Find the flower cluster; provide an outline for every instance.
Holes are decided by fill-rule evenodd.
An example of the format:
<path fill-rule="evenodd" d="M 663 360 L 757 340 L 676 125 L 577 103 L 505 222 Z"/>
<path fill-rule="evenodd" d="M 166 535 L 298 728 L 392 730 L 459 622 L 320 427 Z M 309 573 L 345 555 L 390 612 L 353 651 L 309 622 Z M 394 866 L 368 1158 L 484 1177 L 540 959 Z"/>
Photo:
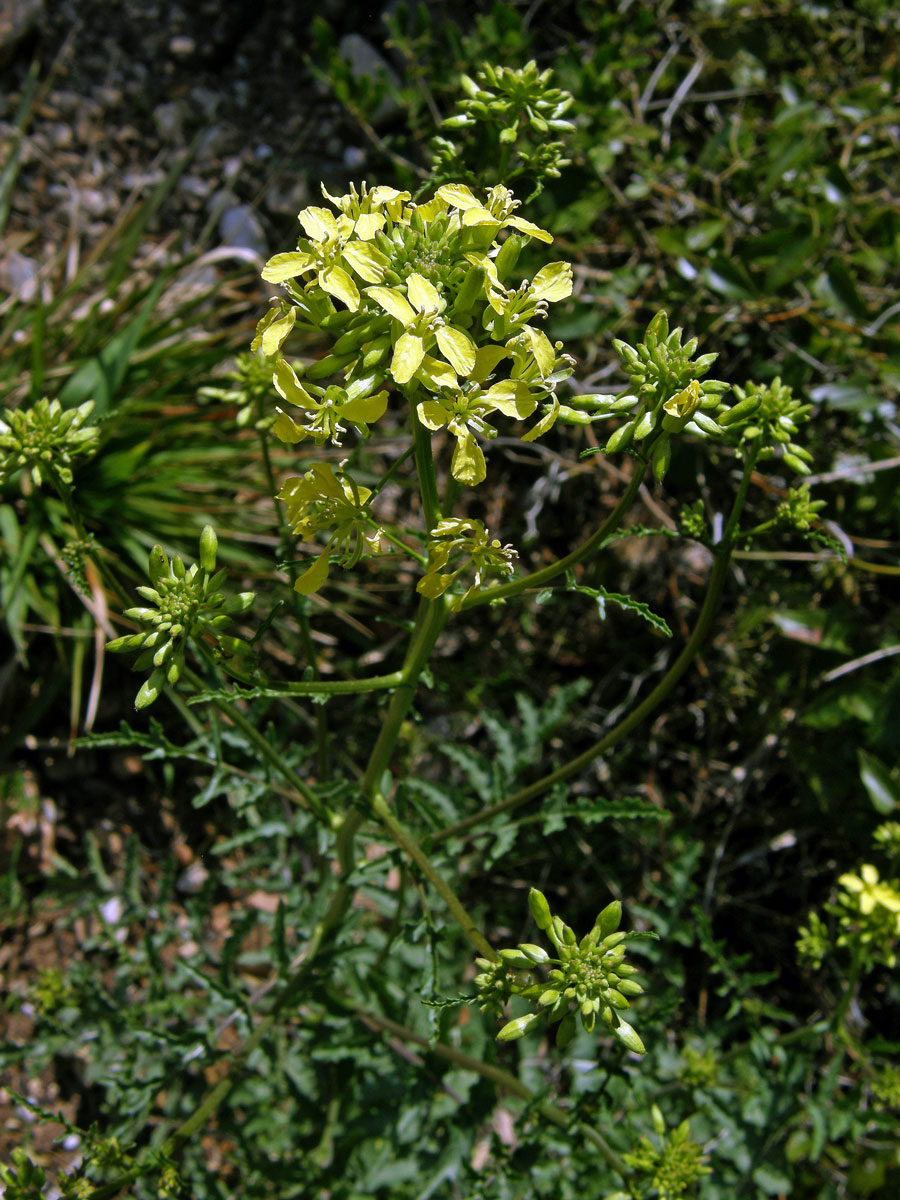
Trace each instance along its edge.
<path fill-rule="evenodd" d="M 504 546 L 496 539 L 492 539 L 482 523 L 472 519 L 448 519 L 440 522 L 432 532 L 428 543 L 429 563 L 427 571 L 416 587 L 418 592 L 432 600 L 443 595 L 463 572 L 474 571 L 474 579 L 465 595 L 481 587 L 487 574 L 511 575 L 517 553 L 510 545 Z"/>
<path fill-rule="evenodd" d="M 628 418 L 607 440 L 604 452 L 613 453 L 644 441 L 653 435 L 651 461 L 655 478 L 663 480 L 671 460 L 671 436 L 684 430 L 702 437 L 721 435 L 730 413 L 722 404 L 722 396 L 730 389 L 727 383 L 714 379 L 701 381 L 717 357 L 714 352 L 694 358 L 698 343 L 697 337 L 682 343 L 683 330 L 679 327 L 670 332 L 667 313 L 660 311 L 648 323 L 643 340 L 636 347 L 617 339 L 613 344 L 623 363 L 630 382 L 628 392 L 618 396 L 587 395 L 579 397 L 574 405 L 575 411 L 597 416 L 627 414 Z"/>
<path fill-rule="evenodd" d="M 846 946 L 855 941 L 861 946 L 865 959 L 870 962 L 881 962 L 891 968 L 897 964 L 897 945 L 900 940 L 900 886 L 897 881 L 881 881 L 877 867 L 871 864 L 862 864 L 858 874 L 846 873 L 839 877 L 838 909 L 841 932 L 837 939 L 837 946 Z"/>
<path fill-rule="evenodd" d="M 154 546 L 150 553 L 148 571 L 152 586 L 141 586 L 136 590 L 151 607 L 136 607 L 125 611 L 124 616 L 140 625 L 139 632 L 117 638 L 106 645 L 111 652 L 139 654 L 133 669 L 151 671 L 136 697 L 135 707 L 140 710 L 155 702 L 166 683 L 175 684 L 183 673 L 187 640 L 205 635 L 212 639 L 224 657 L 247 655 L 250 649 L 242 640 L 222 634 L 236 615 L 248 611 L 255 593 L 247 592 L 228 597 L 220 590 L 226 576 L 225 570 L 216 571 L 217 538 L 212 526 L 206 525 L 200 536 L 200 563 L 187 568 L 177 555 L 170 561 L 160 546 Z"/>
<path fill-rule="evenodd" d="M 362 188 L 337 198 L 325 193 L 338 212 L 312 206 L 298 217 L 304 232 L 295 251 L 274 255 L 262 273 L 267 282 L 283 285 L 286 295 L 261 319 L 253 345 L 271 359 L 273 386 L 292 409 L 279 410 L 273 431 L 288 444 L 310 438 L 336 445 L 350 424 L 364 437 L 387 410 L 390 388 L 415 399 L 418 419 L 432 432 L 446 427 L 457 440 L 451 471 L 458 482 L 473 486 L 485 479 L 484 456 L 477 439 L 497 436 L 486 418 L 497 412 L 518 421 L 529 418 L 541 404 L 542 416 L 523 436 L 530 441 L 550 429 L 558 413 L 555 386 L 572 372 L 570 362 L 536 325 L 546 317 L 548 306 L 572 294 L 571 268 L 564 262 L 548 264 L 531 280 L 514 287 L 507 282 L 525 239 L 552 241 L 549 233 L 518 215 L 518 203 L 506 186 L 493 187 L 481 199 L 463 184 L 445 184 L 426 203 L 412 204 L 409 193 L 386 187 Z M 314 328 L 334 339 L 330 354 L 307 366 L 285 359 L 281 350 L 294 327 Z M 340 377 L 324 388 L 310 381 Z"/>
<path fill-rule="evenodd" d="M 668 1131 L 662 1112 L 654 1103 L 651 1107 L 651 1116 L 657 1141 L 644 1134 L 633 1150 L 623 1155 L 623 1159 L 630 1169 L 644 1177 L 647 1186 L 659 1200 L 669 1200 L 682 1195 L 704 1176 L 711 1173 L 702 1147 L 693 1141 L 690 1134 L 689 1120 L 684 1120 L 674 1129 Z M 627 1194 L 618 1193 L 606 1200 L 626 1200 Z"/>
<path fill-rule="evenodd" d="M 547 177 L 557 178 L 566 162 L 562 141 L 552 139 L 552 135 L 571 132 L 576 127 L 563 117 L 573 102 L 572 94 L 552 86 L 550 70 L 539 71 L 533 59 L 521 68 L 486 65 L 476 72 L 475 80 L 464 74 L 459 81 L 464 94 L 457 104 L 457 110 L 441 124 L 442 130 L 463 139 L 463 146 L 443 135 L 432 140 L 433 174 L 444 179 L 450 172 L 471 169 L 473 154 L 470 135 L 484 134 L 490 152 L 515 150 L 507 162 L 504 177 L 508 179 L 527 172 L 539 181 Z"/>
<path fill-rule="evenodd" d="M 824 910 L 837 920 L 838 932 L 836 937 L 831 937 L 827 924 L 817 912 L 810 911 L 807 926 L 801 927 L 796 946 L 800 959 L 818 970 L 833 946 L 851 949 L 867 969 L 879 963 L 894 969 L 897 963 L 900 940 L 900 880 L 882 880 L 876 865 L 864 863 L 856 871 L 842 874 L 837 881 L 839 889 L 835 901 L 826 905 Z M 897 834 L 895 821 L 880 825 L 874 835 L 875 841 L 890 851 Z"/>
<path fill-rule="evenodd" d="M 776 521 L 778 525 L 796 530 L 802 533 L 807 532 L 815 525 L 819 511 L 825 507 L 826 501 L 813 501 L 810 494 L 809 486 L 804 484 L 795 489 L 790 488 L 776 510 Z"/>
<path fill-rule="evenodd" d="M 656 935 L 619 931 L 622 909 L 618 900 L 611 903 L 599 914 L 592 930 L 579 941 L 571 928 L 551 912 L 543 893 L 532 887 L 529 894 L 529 906 L 535 922 L 555 946 L 555 957 L 536 944 L 520 944 L 517 948 L 500 950 L 499 961 L 477 960 L 481 972 L 476 978 L 480 1004 L 485 1011 L 496 1011 L 513 994 L 535 1001 L 539 1010 L 511 1020 L 497 1034 L 500 1041 L 516 1040 L 543 1024 L 557 1024 L 556 1045 L 563 1049 L 575 1036 L 577 1019 L 588 1033 L 594 1030 L 598 1018 L 627 1049 L 642 1055 L 646 1049 L 633 1027 L 619 1015 L 631 1006 L 627 997 L 639 994 L 644 990 L 633 978 L 638 969 L 625 962 L 625 941 Z M 548 972 L 546 978 L 538 977 L 538 967 Z"/>
<path fill-rule="evenodd" d="M 329 463 L 314 464 L 304 476 L 287 478 L 277 497 L 286 502 L 288 519 L 295 534 L 303 540 L 311 540 L 316 533 L 327 530 L 330 534 L 327 544 L 310 567 L 296 580 L 294 588 L 302 594 L 311 594 L 319 590 L 328 578 L 331 554 L 338 554 L 344 567 L 353 567 L 366 550 L 373 553 L 377 550 L 381 532 L 376 526 L 369 507 L 371 490 L 360 486 L 340 465 L 337 474 Z"/>
<path fill-rule="evenodd" d="M 258 353 L 243 353 L 236 355 L 232 370 L 224 376 L 224 381 L 231 386 L 209 386 L 200 388 L 198 393 L 201 398 L 214 400 L 222 404 L 236 406 L 235 423 L 240 429 L 253 423 L 257 429 L 269 428 L 272 422 L 265 411 L 271 392 L 272 382 L 272 364 Z"/>
<path fill-rule="evenodd" d="M 41 486 L 46 474 L 69 486 L 73 478 L 72 470 L 75 460 L 96 452 L 99 437 L 97 427 L 85 425 L 93 409 L 93 401 L 88 401 L 75 408 L 64 410 L 59 401 L 43 398 L 28 409 L 4 409 L 0 420 L 0 485 L 21 469 L 29 471 L 36 486 Z"/>
<path fill-rule="evenodd" d="M 802 404 L 794 398 L 791 388 L 777 377 L 769 384 L 747 383 L 743 388 L 735 386 L 733 390 L 739 402 L 732 411 L 747 419 L 733 425 L 730 431 L 731 440 L 738 442 L 751 442 L 760 437 L 762 444 L 760 458 L 765 459 L 775 455 L 776 449 L 780 447 L 785 465 L 799 475 L 809 475 L 812 455 L 792 439 L 798 434 L 798 427 L 807 420 L 812 406 Z"/>

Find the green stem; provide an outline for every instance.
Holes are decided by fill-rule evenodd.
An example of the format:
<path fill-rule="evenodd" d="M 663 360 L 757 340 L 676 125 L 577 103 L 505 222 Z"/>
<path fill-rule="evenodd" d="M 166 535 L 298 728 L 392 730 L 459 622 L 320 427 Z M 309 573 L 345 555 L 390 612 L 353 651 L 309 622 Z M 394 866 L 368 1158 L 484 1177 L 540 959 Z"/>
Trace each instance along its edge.
<path fill-rule="evenodd" d="M 581 771 L 597 758 L 617 744 L 667 697 L 695 658 L 708 634 L 724 587 L 741 511 L 745 502 L 759 446 L 755 445 L 748 457 L 744 472 L 723 537 L 717 548 L 706 595 L 696 624 L 688 641 L 675 661 L 650 694 L 617 725 L 596 743 L 567 763 L 509 797 L 429 836 L 429 844 L 434 845 L 504 813 L 514 810 L 558 783 Z"/>
<path fill-rule="evenodd" d="M 419 562 L 421 566 L 427 566 L 427 557 L 411 548 L 397 536 L 393 534 L 382 525 L 380 527 L 374 520 L 369 523 L 374 527 L 379 529 L 382 536 L 393 545 L 402 551 L 405 555 L 414 559 Z"/>
<path fill-rule="evenodd" d="M 413 860 L 441 897 L 471 943 L 482 956 L 492 961 L 499 961 L 499 956 L 480 930 L 453 890 L 442 877 L 418 844 L 388 807 L 383 797 L 378 794 L 373 803 L 372 808 L 375 815 L 388 830 L 396 844 Z"/>
<path fill-rule="evenodd" d="M 647 461 L 646 455 L 652 448 L 653 441 L 648 441 L 644 454 L 639 458 L 628 486 L 614 509 L 598 528 L 584 543 L 555 563 L 508 583 L 481 590 L 466 597 L 459 606 L 457 611 L 464 611 L 479 605 L 507 598 L 541 586 L 585 559 L 596 550 L 619 526 L 625 515 L 631 507 L 642 484 Z"/>
<path fill-rule="evenodd" d="M 238 1066 L 244 1063 L 272 1027 L 280 1013 L 295 1000 L 331 930 L 343 919 L 353 895 L 347 879 L 353 868 L 353 848 L 355 835 L 369 814 L 408 711 L 412 703 L 420 677 L 450 612 L 444 597 L 434 601 L 422 598 L 399 680 L 393 681 L 394 690 L 360 785 L 362 804 L 347 813 L 337 835 L 336 848 L 342 876 L 325 912 L 311 934 L 301 963 L 290 976 L 273 1008 L 235 1052 L 227 1069 L 227 1075 L 210 1091 L 192 1115 L 164 1142 L 163 1151 L 172 1153 L 209 1120 L 234 1086 Z M 436 505 L 437 492 L 430 443 L 414 413 L 416 455 L 425 514 L 440 517 Z M 314 793 L 290 769 L 241 713 L 223 701 L 214 701 L 247 735 L 280 773 L 290 772 L 291 782 L 308 801 L 319 806 Z M 142 1172 L 138 1167 L 98 1191 L 98 1200 L 113 1196 Z"/>
<path fill-rule="evenodd" d="M 391 479 L 395 473 L 404 462 L 415 453 L 415 446 L 411 445 L 398 457 L 373 488 L 369 499 L 369 503 L 375 498 Z"/>
<path fill-rule="evenodd" d="M 856 992 L 862 972 L 862 946 L 858 937 L 853 943 L 851 963 L 841 998 L 833 1013 L 830 1023 L 830 1029 L 840 1041 L 846 1044 L 853 1040 L 845 1027 L 846 1017 Z"/>
<path fill-rule="evenodd" d="M 310 623 L 305 601 L 293 589 L 297 574 L 296 568 L 291 561 L 288 571 L 292 586 L 291 592 L 303 653 L 315 679 L 319 678 L 318 661 L 312 638 Z M 329 775 L 328 740 L 327 716 L 324 707 L 319 707 L 315 713 L 317 753 L 317 768 L 320 781 L 325 782 Z M 276 502 L 275 509 L 281 546 L 280 551 L 285 559 L 291 559 L 291 532 L 282 506 Z M 265 475 L 270 493 L 274 497 L 277 490 L 267 436 L 264 430 L 260 430 L 259 437 Z M 259 418 L 264 417 L 263 404 L 261 399 L 256 405 Z"/>
<path fill-rule="evenodd" d="M 420 491 L 427 531 L 432 531 L 440 521 L 441 515 L 432 453 L 431 434 L 420 422 L 416 409 L 415 393 L 411 389 L 408 394 L 408 398 L 413 435 L 413 441 Z"/>
<path fill-rule="evenodd" d="M 238 676 L 230 672 L 233 678 L 238 678 L 247 685 L 248 697 L 272 695 L 298 696 L 356 694 L 366 694 L 373 691 L 391 689 L 403 681 L 402 672 L 396 671 L 388 674 L 357 679 L 341 680 L 311 680 L 280 682 L 276 684 L 260 684 L 258 693 L 254 692 L 255 683 L 247 676 Z M 213 693 L 204 690 L 194 699 L 199 702 L 213 699 Z M 242 698 L 242 692 L 236 688 L 233 694 L 237 698 Z"/>
<path fill-rule="evenodd" d="M 80 541 L 86 546 L 90 546 L 93 540 L 85 528 L 80 514 L 74 502 L 73 490 L 61 479 L 56 471 L 51 469 L 48 474 L 64 506 L 68 517 Z M 99 554 L 93 554 L 91 557 L 96 566 L 105 585 L 123 603 L 130 603 L 128 593 Z"/>

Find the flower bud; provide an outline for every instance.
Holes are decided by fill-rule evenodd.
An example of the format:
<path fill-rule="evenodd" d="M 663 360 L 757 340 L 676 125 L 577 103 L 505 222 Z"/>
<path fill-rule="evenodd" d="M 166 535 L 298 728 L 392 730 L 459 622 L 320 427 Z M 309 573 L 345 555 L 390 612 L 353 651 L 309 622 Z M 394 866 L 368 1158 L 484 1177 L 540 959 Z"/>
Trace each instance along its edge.
<path fill-rule="evenodd" d="M 532 887 L 529 892 L 528 902 L 532 917 L 539 929 L 545 932 L 551 928 L 552 917 L 547 900 L 541 891 Z"/>
<path fill-rule="evenodd" d="M 518 950 L 534 963 L 544 963 L 549 960 L 549 956 L 546 950 L 542 947 L 535 944 L 519 944 Z"/>
<path fill-rule="evenodd" d="M 598 938 L 603 939 L 617 930 L 622 919 L 622 906 L 620 901 L 614 900 L 601 911 L 595 922 L 595 928 L 599 931 Z"/>
<path fill-rule="evenodd" d="M 608 440 L 604 451 L 609 454 L 625 448 L 631 441 L 634 434 L 636 422 L 632 420 L 613 432 Z"/>
<path fill-rule="evenodd" d="M 504 949 L 500 951 L 500 957 L 504 964 L 511 967 L 523 969 L 528 969 L 534 965 L 530 959 L 515 949 Z"/>
<path fill-rule="evenodd" d="M 200 534 L 200 563 L 203 570 L 209 574 L 214 573 L 216 568 L 216 558 L 218 541 L 216 533 L 213 527 L 207 523 Z"/>
<path fill-rule="evenodd" d="M 504 1026 L 497 1035 L 497 1041 L 508 1041 L 517 1040 L 532 1030 L 542 1019 L 542 1014 L 527 1014 L 527 1015 L 513 1019 Z"/>
<path fill-rule="evenodd" d="M 148 573 L 152 582 L 155 584 L 169 573 L 169 562 L 167 557 L 161 546 L 157 544 L 153 546 L 149 554 L 148 563 Z M 142 591 L 139 587 L 138 591 Z"/>
<path fill-rule="evenodd" d="M 646 1053 L 645 1047 L 641 1039 L 631 1025 L 624 1021 L 620 1021 L 618 1025 L 613 1031 L 614 1034 L 627 1048 L 635 1053 L 642 1055 Z"/>

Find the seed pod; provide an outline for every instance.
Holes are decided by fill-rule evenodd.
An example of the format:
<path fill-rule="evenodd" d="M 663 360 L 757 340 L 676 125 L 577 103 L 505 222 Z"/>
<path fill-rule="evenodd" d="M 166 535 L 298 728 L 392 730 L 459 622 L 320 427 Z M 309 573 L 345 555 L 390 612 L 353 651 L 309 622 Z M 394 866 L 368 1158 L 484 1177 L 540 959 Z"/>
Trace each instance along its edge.
<path fill-rule="evenodd" d="M 753 415 L 761 406 L 761 397 L 749 397 L 724 412 L 718 415 L 718 422 L 720 426 L 726 428 Z"/>
<path fill-rule="evenodd" d="M 358 350 L 348 354 L 338 355 L 330 354 L 325 356 L 306 369 L 306 378 L 313 379 L 325 378 L 342 370 L 357 358 Z"/>
<path fill-rule="evenodd" d="M 810 467 L 794 454 L 787 452 L 783 454 L 783 460 L 786 466 L 792 469 L 796 474 L 806 475 L 810 474 Z"/>
<path fill-rule="evenodd" d="M 495 261 L 495 266 L 498 278 L 503 281 L 515 267 L 525 241 L 516 234 L 510 234 L 502 245 Z"/>
<path fill-rule="evenodd" d="M 670 466 L 672 453 L 671 441 L 667 435 L 663 434 L 653 447 L 651 461 L 654 478 L 659 482 L 663 480 Z"/>

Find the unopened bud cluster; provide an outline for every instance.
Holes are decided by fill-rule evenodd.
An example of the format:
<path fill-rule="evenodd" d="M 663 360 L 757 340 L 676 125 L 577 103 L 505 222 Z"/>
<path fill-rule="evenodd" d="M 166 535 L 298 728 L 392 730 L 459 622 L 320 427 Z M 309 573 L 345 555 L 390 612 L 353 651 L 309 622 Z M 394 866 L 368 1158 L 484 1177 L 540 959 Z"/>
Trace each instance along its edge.
<path fill-rule="evenodd" d="M 622 915 L 621 903 L 614 901 L 599 914 L 592 930 L 579 941 L 571 928 L 551 912 L 544 894 L 532 887 L 528 901 L 534 921 L 555 946 L 555 957 L 538 945 L 520 944 L 517 948 L 500 950 L 498 961 L 476 960 L 482 972 L 475 978 L 482 1010 L 498 1012 L 507 998 L 516 994 L 537 1003 L 537 1011 L 510 1020 L 499 1032 L 498 1041 L 516 1040 L 540 1026 L 557 1024 L 556 1045 L 562 1049 L 573 1039 L 579 1019 L 585 1030 L 592 1033 L 599 1019 L 626 1048 L 641 1055 L 646 1051 L 638 1034 L 619 1014 L 631 1006 L 628 997 L 640 994 L 644 990 L 633 978 L 638 969 L 625 962 L 625 942 L 641 935 L 618 930 Z"/>
<path fill-rule="evenodd" d="M 475 73 L 474 79 L 464 74 L 459 81 L 464 94 L 457 103 L 456 111 L 441 124 L 442 134 L 432 140 L 431 146 L 434 157 L 433 174 L 441 179 L 453 172 L 471 170 L 473 165 L 480 166 L 478 149 L 497 154 L 498 149 L 512 151 L 507 163 L 506 178 L 527 172 L 539 183 L 545 177 L 557 178 L 568 160 L 563 157 L 564 144 L 552 136 L 572 132 L 576 126 L 564 117 L 574 100 L 570 93 L 552 86 L 550 69 L 539 72 L 533 59 L 521 68 L 485 65 Z"/>
<path fill-rule="evenodd" d="M 751 442 L 759 438 L 762 444 L 759 454 L 760 459 L 773 457 L 779 449 L 785 465 L 798 474 L 809 475 L 812 454 L 793 440 L 798 432 L 799 426 L 807 421 L 811 406 L 794 398 L 791 388 L 781 382 L 780 376 L 768 384 L 747 383 L 743 388 L 735 385 L 734 390 L 739 402 L 735 410 L 746 410 L 747 420 L 729 431 L 730 440 L 738 442 Z"/>
<path fill-rule="evenodd" d="M 617 452 L 652 437 L 651 461 L 654 474 L 658 481 L 666 475 L 671 459 L 671 435 L 686 431 L 702 437 L 720 436 L 731 415 L 721 398 L 730 389 L 727 383 L 714 379 L 701 381 L 718 356 L 710 353 L 693 358 L 699 343 L 695 336 L 682 344 L 682 327 L 670 331 L 667 314 L 661 310 L 652 319 L 646 329 L 643 341 L 633 346 L 621 340 L 612 342 L 629 378 L 629 391 L 619 396 L 584 395 L 571 402 L 575 410 L 594 416 L 624 414 L 628 419 L 612 433 L 605 446 L 605 453 Z"/>
<path fill-rule="evenodd" d="M 206 525 L 200 536 L 200 562 L 187 568 L 180 557 L 168 558 L 160 546 L 154 546 L 149 555 L 149 575 L 152 586 L 140 586 L 137 591 L 150 607 L 136 607 L 125 611 L 124 616 L 141 626 L 139 632 L 115 639 L 106 645 L 111 652 L 138 654 L 134 670 L 150 670 L 150 675 L 138 692 L 135 703 L 137 709 L 145 708 L 156 700 L 166 683 L 175 684 L 181 676 L 185 663 L 185 647 L 189 638 L 207 635 L 225 656 L 249 654 L 249 647 L 238 638 L 224 636 L 222 631 L 230 625 L 234 617 L 246 611 L 254 600 L 254 593 L 247 592 L 228 597 L 220 590 L 225 580 L 226 570 L 216 571 L 217 538 L 212 526 Z"/>
<path fill-rule="evenodd" d="M 711 1173 L 702 1146 L 692 1140 L 689 1121 L 685 1119 L 673 1129 L 668 1129 L 659 1106 L 654 1103 L 651 1107 L 651 1119 L 656 1137 L 653 1141 L 646 1133 L 631 1151 L 624 1154 L 623 1159 L 632 1172 L 639 1176 L 648 1189 L 639 1194 L 651 1194 L 663 1200 L 680 1196 L 693 1189 L 701 1178 Z M 619 1194 L 624 1198 L 626 1194 L 620 1192 L 616 1197 L 607 1197 L 606 1200 L 616 1200 Z M 638 1194 L 632 1190 L 631 1195 Z"/>
<path fill-rule="evenodd" d="M 36 486 L 41 486 L 46 476 L 68 485 L 73 482 L 72 468 L 76 460 L 97 451 L 98 435 L 97 427 L 85 425 L 93 409 L 93 401 L 88 401 L 75 408 L 65 410 L 58 400 L 43 398 L 27 409 L 5 409 L 0 417 L 0 485 L 21 469 L 29 471 Z"/>

